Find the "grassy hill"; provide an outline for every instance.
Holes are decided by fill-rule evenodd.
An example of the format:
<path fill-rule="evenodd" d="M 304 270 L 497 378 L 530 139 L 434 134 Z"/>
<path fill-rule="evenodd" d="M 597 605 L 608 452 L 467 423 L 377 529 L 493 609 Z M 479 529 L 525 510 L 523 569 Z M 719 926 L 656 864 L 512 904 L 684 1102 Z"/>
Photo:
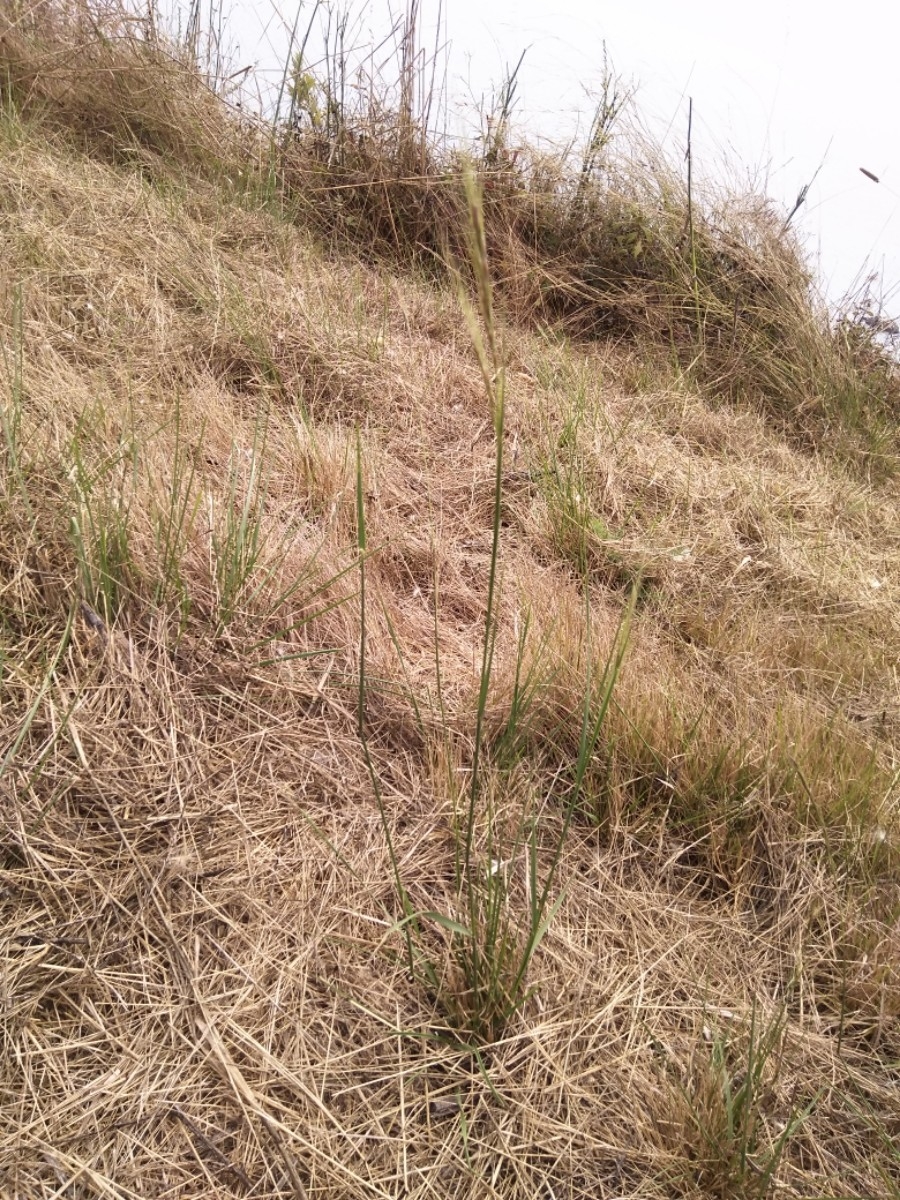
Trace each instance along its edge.
<path fill-rule="evenodd" d="M 468 156 L 431 142 L 405 87 L 395 108 L 345 104 L 333 81 L 295 66 L 285 120 L 266 127 L 228 106 L 181 51 L 124 10 L 0 0 L 0 394 L 4 440 L 0 460 L 0 1197 L 687 1197 L 900 1197 L 900 510 L 897 366 L 867 330 L 825 313 L 791 229 L 763 198 L 705 193 L 616 133 L 617 96 L 609 91 L 582 158 L 540 156 L 514 143 L 503 112 Z"/>

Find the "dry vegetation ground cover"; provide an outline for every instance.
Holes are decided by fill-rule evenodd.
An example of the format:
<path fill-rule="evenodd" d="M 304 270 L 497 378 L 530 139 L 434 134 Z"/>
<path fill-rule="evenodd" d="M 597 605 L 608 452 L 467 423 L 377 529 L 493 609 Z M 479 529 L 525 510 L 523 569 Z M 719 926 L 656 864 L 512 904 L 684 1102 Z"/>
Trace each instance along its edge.
<path fill-rule="evenodd" d="M 0 3 L 0 184 L 3 449 L 0 461 L 0 1195 L 7 1197 L 900 1197 L 900 852 L 898 822 L 900 519 L 896 470 L 898 387 L 891 363 L 871 339 L 818 313 L 791 239 L 759 203 L 727 227 L 698 209 L 692 262 L 682 190 L 649 201 L 597 172 L 573 189 L 493 143 L 477 164 L 483 208 L 443 161 L 422 159 L 418 193 L 396 166 L 410 151 L 402 121 L 369 143 L 314 124 L 283 139 L 240 124 L 192 71 L 120 12 Z M 432 252 L 459 258 L 476 230 L 462 295 Z M 633 239 L 639 218 L 655 257 Z"/>

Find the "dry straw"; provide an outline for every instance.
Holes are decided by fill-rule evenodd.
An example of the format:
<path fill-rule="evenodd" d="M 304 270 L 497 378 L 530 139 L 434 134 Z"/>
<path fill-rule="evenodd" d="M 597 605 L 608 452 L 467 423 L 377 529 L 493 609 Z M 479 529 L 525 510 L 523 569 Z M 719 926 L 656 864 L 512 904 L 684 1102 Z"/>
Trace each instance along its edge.
<path fill-rule="evenodd" d="M 248 122 L 191 58 L 198 44 L 173 46 L 149 17 L 76 3 L 0 3 L 0 217 L 5 235 L 0 301 L 0 1189 L 2 1197 L 717 1197 L 899 1196 L 898 688 L 900 567 L 896 367 L 871 332 L 819 309 L 796 243 L 767 202 L 707 194 L 692 175 L 690 230 L 683 170 L 633 150 L 611 77 L 583 158 L 542 158 L 514 144 L 513 78 L 480 143 L 454 154 L 424 133 L 431 72 L 406 25 L 395 92 L 350 87 L 333 40 L 320 70 L 310 48 L 287 64 L 280 120 Z"/>

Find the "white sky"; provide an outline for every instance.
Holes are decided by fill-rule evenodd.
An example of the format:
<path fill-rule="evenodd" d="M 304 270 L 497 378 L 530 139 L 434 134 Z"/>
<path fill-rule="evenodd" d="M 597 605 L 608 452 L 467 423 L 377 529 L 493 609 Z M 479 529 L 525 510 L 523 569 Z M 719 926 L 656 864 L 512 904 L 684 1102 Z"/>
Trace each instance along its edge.
<path fill-rule="evenodd" d="M 732 0 L 618 0 L 519 0 L 443 0 L 444 52 L 451 111 L 467 111 L 499 86 L 507 69 L 528 49 L 519 78 L 517 124 L 533 134 L 563 140 L 587 126 L 592 108 L 590 90 L 600 85 L 604 42 L 616 73 L 637 86 L 637 104 L 646 123 L 666 136 L 673 158 L 685 150 L 688 96 L 694 99 L 694 166 L 713 179 L 736 175 L 755 179 L 771 195 L 790 209 L 799 191 L 823 165 L 796 220 L 818 262 L 825 291 L 834 302 L 869 270 L 884 278 L 885 310 L 895 316 L 900 302 L 900 3 L 878 0 L 859 5 L 816 3 L 811 0 L 758 0 L 738 5 Z M 227 39 L 236 46 L 231 56 L 238 67 L 254 63 L 273 79 L 284 60 L 296 7 L 278 9 L 269 0 L 225 0 Z M 353 39 L 358 45 L 384 36 L 405 0 L 354 0 Z M 420 0 L 422 41 L 432 48 L 439 0 Z M 299 23 L 305 26 L 312 0 L 306 0 Z M 860 173 L 862 166 L 880 178 L 877 185 Z"/>

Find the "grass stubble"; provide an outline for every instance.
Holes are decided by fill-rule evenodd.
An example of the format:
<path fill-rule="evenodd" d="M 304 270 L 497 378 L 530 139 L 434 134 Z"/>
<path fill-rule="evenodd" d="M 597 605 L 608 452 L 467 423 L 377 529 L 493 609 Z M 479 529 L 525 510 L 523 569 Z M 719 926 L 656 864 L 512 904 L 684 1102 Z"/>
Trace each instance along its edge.
<path fill-rule="evenodd" d="M 407 75 L 399 109 L 353 109 L 333 73 L 293 62 L 288 117 L 265 128 L 232 111 L 179 50 L 123 11 L 64 4 L 0 5 L 3 449 L 0 503 L 0 946 L 0 1194 L 9 1196 L 894 1196 L 900 1194 L 897 788 L 900 543 L 896 481 L 897 375 L 874 337 L 818 311 L 796 243 L 763 203 L 739 198 L 717 207 L 667 169 L 616 158 L 618 99 L 608 91 L 579 170 L 512 145 L 507 98 L 469 159 L 445 154 L 420 132 Z"/>

